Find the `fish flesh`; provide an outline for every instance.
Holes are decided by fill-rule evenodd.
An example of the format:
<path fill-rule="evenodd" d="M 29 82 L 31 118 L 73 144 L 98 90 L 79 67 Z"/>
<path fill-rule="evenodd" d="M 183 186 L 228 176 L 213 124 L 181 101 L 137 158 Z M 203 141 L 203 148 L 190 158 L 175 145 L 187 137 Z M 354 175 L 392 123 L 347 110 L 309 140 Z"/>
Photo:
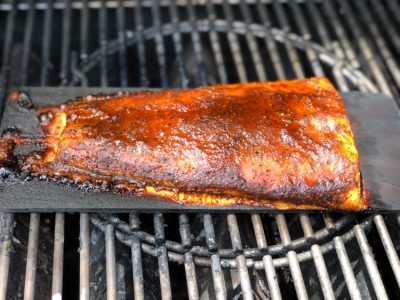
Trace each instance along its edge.
<path fill-rule="evenodd" d="M 0 140 L 0 166 L 41 179 L 50 178 L 55 181 L 70 182 L 96 190 L 131 195 L 156 197 L 189 205 L 227 206 L 240 204 L 270 207 L 280 209 L 320 209 L 361 210 L 367 208 L 368 203 L 361 179 L 359 158 L 350 124 L 342 98 L 331 83 L 325 78 L 310 78 L 302 80 L 230 84 L 202 87 L 194 89 L 131 92 L 108 95 L 90 95 L 69 101 L 62 105 L 34 108 L 44 136 L 34 138 L 25 136 L 14 130 L 7 130 Z M 17 155 L 16 147 L 23 144 L 41 145 L 42 150 Z"/>

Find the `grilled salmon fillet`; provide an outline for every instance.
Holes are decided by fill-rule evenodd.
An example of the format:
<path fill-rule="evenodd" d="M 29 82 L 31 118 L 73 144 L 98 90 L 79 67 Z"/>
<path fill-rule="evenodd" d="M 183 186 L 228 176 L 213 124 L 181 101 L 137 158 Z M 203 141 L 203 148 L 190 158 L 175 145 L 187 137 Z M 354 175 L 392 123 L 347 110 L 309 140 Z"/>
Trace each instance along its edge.
<path fill-rule="evenodd" d="M 92 95 L 69 101 L 63 105 L 36 109 L 45 137 L 36 139 L 29 139 L 14 133 L 6 133 L 0 141 L 0 162 L 4 167 L 11 161 L 15 161 L 15 146 L 24 143 L 38 143 L 44 145 L 44 151 L 27 154 L 18 158 L 18 170 L 40 177 L 83 184 L 91 188 L 131 195 L 153 196 L 186 204 L 229 206 L 239 204 L 268 206 L 283 209 L 323 209 L 360 210 L 366 208 L 367 204 L 361 185 L 359 159 L 352 132 L 342 98 L 326 78 L 312 78 L 304 80 L 220 85 L 187 90 L 168 90 L 156 92 L 121 93 L 114 95 Z"/>

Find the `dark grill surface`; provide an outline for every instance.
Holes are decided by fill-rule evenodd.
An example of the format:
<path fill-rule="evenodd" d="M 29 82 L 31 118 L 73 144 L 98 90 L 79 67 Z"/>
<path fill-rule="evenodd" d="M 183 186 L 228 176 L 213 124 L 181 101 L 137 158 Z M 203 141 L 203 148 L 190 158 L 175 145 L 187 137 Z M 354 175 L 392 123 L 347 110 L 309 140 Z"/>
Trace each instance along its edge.
<path fill-rule="evenodd" d="M 206 1 L 140 1 L 4 0 L 0 4 L 0 114 L 8 91 L 12 88 L 24 86 L 162 87 L 182 88 L 219 83 L 272 80 L 313 76 L 326 76 L 342 91 L 358 90 L 384 93 L 399 100 L 400 86 L 399 56 L 400 52 L 400 4 L 396 1 L 339 0 L 335 1 Z M 398 254 L 400 247 L 399 220 L 397 215 L 289 214 L 146 214 L 138 212 L 114 215 L 77 213 L 70 214 L 59 213 L 49 214 L 1 214 L 0 277 L 0 299 L 76 299 L 144 299 L 261 299 L 320 298 L 383 299 L 400 297 L 400 265 Z"/>

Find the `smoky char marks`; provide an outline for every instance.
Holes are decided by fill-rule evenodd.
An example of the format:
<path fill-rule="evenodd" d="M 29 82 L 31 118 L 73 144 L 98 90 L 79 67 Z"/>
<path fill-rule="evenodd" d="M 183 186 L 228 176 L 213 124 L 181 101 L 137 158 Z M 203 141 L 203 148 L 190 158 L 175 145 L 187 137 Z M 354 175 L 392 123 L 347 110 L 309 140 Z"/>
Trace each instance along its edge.
<path fill-rule="evenodd" d="M 358 156 L 342 99 L 326 79 L 316 78 L 306 80 L 225 85 L 206 87 L 191 90 L 129 93 L 110 95 L 87 96 L 67 103 L 55 109 L 65 114 L 66 122 L 58 141 L 55 161 L 95 173 L 131 178 L 142 181 L 152 186 L 192 193 L 208 193 L 212 195 L 226 195 L 243 199 L 275 200 L 326 207 L 347 206 L 358 209 L 362 207 L 359 195 L 351 196 L 360 190 Z M 171 199 L 176 196 L 168 194 Z"/>
<path fill-rule="evenodd" d="M 6 132 L 0 140 L 0 169 L 12 167 L 16 171 L 66 184 L 74 184 L 84 189 L 133 195 L 157 197 L 186 204 L 227 205 L 240 204 L 272 206 L 284 209 L 305 208 L 330 208 L 356 210 L 365 208 L 366 204 L 362 197 L 358 156 L 349 122 L 342 99 L 329 82 L 323 78 L 314 78 L 305 80 L 211 86 L 188 90 L 169 90 L 154 92 L 121 93 L 112 95 L 90 95 L 68 101 L 62 105 L 36 108 L 37 114 L 44 136 L 33 138 L 24 137 L 16 131 Z M 42 150 L 21 155 L 14 153 L 17 145 L 40 144 Z"/>

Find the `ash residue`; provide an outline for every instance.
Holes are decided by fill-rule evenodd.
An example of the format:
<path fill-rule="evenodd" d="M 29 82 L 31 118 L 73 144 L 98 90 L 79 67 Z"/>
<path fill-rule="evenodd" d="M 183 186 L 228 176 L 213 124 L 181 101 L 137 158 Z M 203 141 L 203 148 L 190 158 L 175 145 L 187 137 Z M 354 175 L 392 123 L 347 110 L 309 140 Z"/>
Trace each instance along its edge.
<path fill-rule="evenodd" d="M 28 172 L 20 171 L 16 171 L 15 169 L 7 167 L 0 167 L 0 183 L 2 182 L 10 184 L 21 184 L 30 181 L 35 177 Z"/>
<path fill-rule="evenodd" d="M 8 168 L 2 167 L 0 167 L 0 180 L 9 183 L 20 183 L 21 181 L 19 177 L 18 177 L 16 173 Z"/>

